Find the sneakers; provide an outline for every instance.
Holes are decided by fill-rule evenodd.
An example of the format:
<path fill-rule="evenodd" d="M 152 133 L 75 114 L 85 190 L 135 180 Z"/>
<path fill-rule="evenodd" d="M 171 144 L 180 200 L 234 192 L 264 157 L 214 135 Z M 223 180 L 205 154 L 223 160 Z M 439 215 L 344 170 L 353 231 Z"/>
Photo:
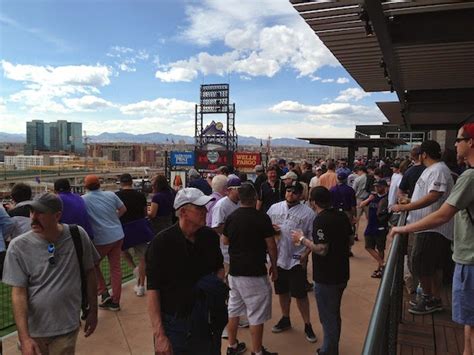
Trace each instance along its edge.
<path fill-rule="evenodd" d="M 309 342 L 313 343 L 317 342 L 317 338 L 314 332 L 310 323 L 309 324 L 305 324 L 305 326 L 304 330 L 306 338 Z"/>
<path fill-rule="evenodd" d="M 228 339 L 228 334 L 227 325 L 223 330 L 221 337 L 221 338 L 226 339 Z"/>
<path fill-rule="evenodd" d="M 241 328 L 248 328 L 249 326 L 249 322 L 247 318 L 245 317 L 240 317 L 238 327 Z"/>
<path fill-rule="evenodd" d="M 438 311 L 442 311 L 443 309 L 441 300 L 427 295 L 423 295 L 420 299 L 416 304 L 416 305 L 410 307 L 408 311 L 413 314 L 417 315 L 421 315 L 430 314 Z"/>
<path fill-rule="evenodd" d="M 279 354 L 275 352 L 271 352 L 269 351 L 264 347 L 262 346 L 262 350 L 261 351 L 262 355 L 277 355 Z M 251 352 L 252 355 L 254 355 L 257 353 Z"/>
<path fill-rule="evenodd" d="M 278 333 L 282 332 L 291 328 L 291 322 L 289 317 L 282 317 L 278 323 L 274 326 L 272 328 L 272 332 L 274 333 Z"/>
<path fill-rule="evenodd" d="M 101 304 L 105 303 L 110 300 L 111 300 L 111 296 L 107 290 L 101 294 Z"/>
<path fill-rule="evenodd" d="M 145 294 L 145 288 L 144 286 L 140 286 L 136 285 L 135 287 L 134 285 L 134 290 L 137 296 L 139 297 L 143 297 Z"/>
<path fill-rule="evenodd" d="M 233 347 L 228 346 L 226 354 L 229 355 L 236 355 L 244 353 L 247 350 L 246 345 L 244 342 L 239 342 L 236 338 L 237 345 L 235 348 Z"/>
<path fill-rule="evenodd" d="M 114 311 L 118 311 L 120 310 L 120 306 L 118 303 L 114 303 L 110 297 L 106 302 L 102 302 L 99 306 L 99 308 L 106 310 Z"/>

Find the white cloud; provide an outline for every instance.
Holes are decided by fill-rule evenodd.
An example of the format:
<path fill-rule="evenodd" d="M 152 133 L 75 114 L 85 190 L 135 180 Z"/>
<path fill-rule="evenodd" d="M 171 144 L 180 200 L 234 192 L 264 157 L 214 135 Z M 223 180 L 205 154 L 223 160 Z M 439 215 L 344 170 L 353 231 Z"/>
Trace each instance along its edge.
<path fill-rule="evenodd" d="M 366 93 L 365 91 L 360 88 L 349 88 L 339 92 L 339 96 L 334 100 L 340 102 L 358 101 L 366 97 L 370 96 L 370 93 Z"/>
<path fill-rule="evenodd" d="M 62 99 L 65 106 L 74 111 L 79 112 L 91 112 L 96 111 L 102 109 L 114 107 L 114 104 L 101 98 L 91 95 L 88 95 L 78 98 Z"/>
<path fill-rule="evenodd" d="M 297 72 L 299 76 L 310 76 L 312 80 L 316 80 L 313 73 L 325 65 L 338 65 L 336 60 L 317 37 L 312 32 L 308 33 L 305 28 L 300 29 L 288 27 L 284 25 L 275 26 L 249 30 L 236 29 L 227 34 L 225 38 L 226 43 L 232 50 L 219 55 L 212 55 L 206 52 L 202 52 L 186 60 L 181 60 L 165 65 L 161 65 L 155 76 L 164 82 L 193 81 L 199 74 L 208 75 L 212 74 L 223 75 L 230 73 L 237 73 L 248 76 L 263 76 L 272 77 L 286 67 L 291 68 Z"/>
<path fill-rule="evenodd" d="M 344 102 L 338 102 L 326 103 L 318 105 L 307 105 L 292 101 L 283 101 L 269 108 L 270 111 L 274 113 L 287 114 L 293 114 L 304 115 L 305 120 L 315 123 L 329 124 L 329 122 L 336 126 L 343 126 L 349 123 L 353 124 L 358 122 L 369 123 L 379 123 L 385 120 L 383 114 L 375 106 L 371 107 L 363 105 L 355 105 Z"/>
<path fill-rule="evenodd" d="M 64 105 L 63 98 L 69 98 L 81 95 L 81 96 L 101 93 L 99 87 L 110 85 L 110 77 L 113 73 L 108 67 L 100 65 L 93 66 L 79 65 L 57 66 L 59 67 L 15 64 L 5 61 L 0 62 L 5 77 L 11 80 L 18 81 L 22 83 L 25 88 L 9 96 L 7 100 L 20 105 L 31 112 L 45 112 L 68 113 L 73 111 L 73 109 Z"/>
<path fill-rule="evenodd" d="M 324 83 L 331 83 L 335 81 L 334 79 L 330 78 L 325 78 L 327 79 L 322 79 L 321 82 Z"/>
<path fill-rule="evenodd" d="M 121 112 L 126 115 L 140 115 L 159 116 L 172 117 L 189 116 L 193 114 L 195 107 L 195 103 L 181 100 L 164 98 L 158 98 L 152 101 L 141 101 L 136 103 L 125 105 L 120 108 Z"/>
<path fill-rule="evenodd" d="M 110 84 L 109 77 L 111 73 L 109 69 L 105 66 L 98 65 L 94 66 L 79 65 L 73 66 L 72 65 L 55 67 L 49 66 L 41 66 L 31 65 L 15 64 L 2 60 L 1 64 L 6 78 L 17 81 L 30 82 L 45 85 L 52 85 L 56 86 L 63 85 L 98 86 L 104 86 Z"/>
<path fill-rule="evenodd" d="M 148 60 L 150 56 L 148 52 L 145 49 L 137 50 L 128 47 L 118 46 L 112 46 L 106 56 L 116 59 L 115 67 L 121 71 L 130 72 L 136 72 L 136 68 L 135 64 L 139 61 L 144 61 Z"/>
<path fill-rule="evenodd" d="M 181 35 L 193 44 L 208 45 L 216 41 L 220 41 L 231 50 L 218 54 L 211 54 L 204 52 L 186 59 L 161 65 L 155 76 L 165 82 L 192 81 L 199 75 L 239 73 L 245 76 L 263 76 L 272 77 L 283 69 L 289 68 L 297 72 L 297 76 L 308 76 L 314 80 L 314 73 L 324 65 L 339 66 L 338 62 L 287 1 L 263 0 L 253 1 L 228 0 L 224 2 L 217 0 L 204 0 L 198 4 L 188 5 L 186 11 L 189 26 L 184 29 Z"/>
<path fill-rule="evenodd" d="M 336 82 L 338 84 L 342 84 L 349 83 L 349 79 L 345 77 L 341 77 L 337 79 Z"/>

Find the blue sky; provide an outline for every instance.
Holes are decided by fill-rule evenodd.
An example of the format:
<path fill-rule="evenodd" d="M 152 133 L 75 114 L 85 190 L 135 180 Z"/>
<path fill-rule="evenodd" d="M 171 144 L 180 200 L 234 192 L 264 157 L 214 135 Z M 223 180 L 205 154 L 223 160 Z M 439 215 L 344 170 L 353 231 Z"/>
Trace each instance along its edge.
<path fill-rule="evenodd" d="M 295 11 L 288 0 L 173 0 L 54 0 L 0 0 L 0 132 L 25 133 L 27 121 L 34 119 L 81 121 L 88 134 L 98 134 L 104 131 L 138 133 L 158 132 L 194 135 L 194 106 L 199 98 L 199 85 L 206 83 L 230 83 L 231 101 L 236 103 L 236 128 L 239 135 L 261 137 L 353 137 L 355 124 L 379 123 L 384 120 L 374 101 L 390 101 L 395 97 L 388 93 L 366 94 L 342 67 Z M 224 117 L 208 116 L 206 122 Z"/>

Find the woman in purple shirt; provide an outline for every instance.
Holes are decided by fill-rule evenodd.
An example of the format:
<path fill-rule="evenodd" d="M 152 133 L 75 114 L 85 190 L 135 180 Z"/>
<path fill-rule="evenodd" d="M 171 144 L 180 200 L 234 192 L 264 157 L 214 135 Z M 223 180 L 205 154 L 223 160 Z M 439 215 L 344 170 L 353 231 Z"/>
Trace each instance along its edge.
<path fill-rule="evenodd" d="M 175 195 L 173 191 L 170 187 L 166 178 L 164 175 L 157 175 L 153 180 L 152 184 L 154 193 L 148 215 L 153 227 L 155 234 L 172 225 L 173 205 Z"/>

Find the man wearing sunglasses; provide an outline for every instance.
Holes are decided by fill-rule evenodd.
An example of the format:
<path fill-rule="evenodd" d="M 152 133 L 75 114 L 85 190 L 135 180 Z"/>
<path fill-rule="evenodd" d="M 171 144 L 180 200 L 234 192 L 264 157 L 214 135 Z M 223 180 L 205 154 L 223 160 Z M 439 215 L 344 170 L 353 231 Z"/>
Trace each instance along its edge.
<path fill-rule="evenodd" d="M 278 323 L 272 328 L 272 332 L 277 333 L 282 332 L 291 328 L 290 313 L 290 297 L 296 298 L 297 305 L 305 324 L 304 329 L 306 339 L 312 343 L 318 341 L 310 323 L 309 308 L 309 300 L 307 295 L 306 284 L 307 281 L 303 267 L 310 252 L 303 246 L 294 246 L 291 235 L 292 231 L 301 230 L 304 236 L 312 236 L 312 228 L 315 215 L 314 211 L 305 204 L 300 203 L 300 199 L 303 192 L 303 185 L 295 180 L 291 185 L 286 186 L 285 201 L 273 204 L 267 212 L 276 230 L 279 234 L 277 267 L 278 279 L 274 282 L 275 292 L 279 296 L 279 300 L 282 312 L 282 317 Z"/>
<path fill-rule="evenodd" d="M 12 303 L 22 354 L 73 354 L 80 324 L 81 299 L 81 282 L 79 262 L 71 233 L 68 225 L 59 223 L 62 211 L 62 201 L 53 193 L 46 193 L 36 197 L 33 201 L 26 201 L 22 203 L 30 207 L 31 230 L 12 240 L 6 255 L 3 282 L 12 286 Z M 86 337 L 93 333 L 97 325 L 96 279 L 94 265 L 99 256 L 85 230 L 78 226 L 82 250 L 82 261 L 87 283 L 89 311 L 85 322 L 84 331 Z"/>
<path fill-rule="evenodd" d="M 455 263 L 455 269 L 453 277 L 452 296 L 452 317 L 455 322 L 464 325 L 464 355 L 472 354 L 474 350 L 474 310 L 473 306 L 474 294 L 474 177 L 474 123 L 466 123 L 458 132 L 456 143 L 457 156 L 468 164 L 471 168 L 463 172 L 457 180 L 454 187 L 446 201 L 432 213 L 420 220 L 402 227 L 393 227 L 390 233 L 391 238 L 397 233 L 406 234 L 431 229 L 444 224 L 454 218 L 454 226 L 453 259 Z"/>

